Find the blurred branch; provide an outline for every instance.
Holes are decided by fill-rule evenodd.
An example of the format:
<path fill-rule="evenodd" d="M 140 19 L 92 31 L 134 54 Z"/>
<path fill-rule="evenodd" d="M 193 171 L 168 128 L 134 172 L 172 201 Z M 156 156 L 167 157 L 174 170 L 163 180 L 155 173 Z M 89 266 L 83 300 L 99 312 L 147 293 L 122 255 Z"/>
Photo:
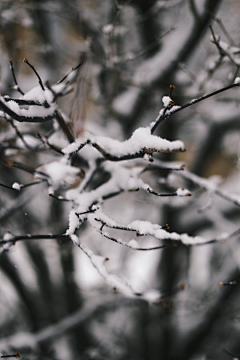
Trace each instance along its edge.
<path fill-rule="evenodd" d="M 180 356 L 175 357 L 173 356 L 172 360 L 176 359 L 180 360 L 187 359 L 193 356 L 198 350 L 202 344 L 204 340 L 209 334 L 212 330 L 215 323 L 219 320 L 219 316 L 221 316 L 222 310 L 224 306 L 229 306 L 231 300 L 234 295 L 236 295 L 237 287 L 231 287 L 231 286 L 223 289 L 215 299 L 214 304 L 207 310 L 205 315 L 200 324 L 193 330 L 189 333 L 187 339 L 186 343 L 180 352 Z M 236 277 L 239 272 L 239 270 L 234 269 L 229 276 L 230 279 Z"/>
<path fill-rule="evenodd" d="M 230 194 L 223 190 L 220 190 L 214 183 L 209 180 L 200 177 L 186 170 L 182 171 L 184 172 L 174 172 L 181 177 L 185 179 L 189 180 L 195 184 L 213 193 L 214 193 L 224 199 L 235 205 L 240 206 L 240 200 L 238 196 L 239 195 L 234 195 Z"/>
<path fill-rule="evenodd" d="M 133 302 L 136 305 L 141 303 L 134 299 L 124 298 L 118 295 L 114 295 L 114 297 L 110 296 L 106 297 L 102 296 L 100 301 L 95 301 L 92 303 L 88 303 L 83 307 L 53 325 L 48 326 L 40 331 L 34 333 L 30 332 L 20 332 L 8 337 L 0 339 L 0 350 L 5 349 L 13 348 L 22 349 L 26 347 L 29 348 L 35 348 L 38 344 L 49 340 L 59 336 L 73 329 L 78 326 L 78 325 L 87 321 L 98 313 L 105 312 L 113 311 L 118 308 L 122 306 L 132 306 Z"/>

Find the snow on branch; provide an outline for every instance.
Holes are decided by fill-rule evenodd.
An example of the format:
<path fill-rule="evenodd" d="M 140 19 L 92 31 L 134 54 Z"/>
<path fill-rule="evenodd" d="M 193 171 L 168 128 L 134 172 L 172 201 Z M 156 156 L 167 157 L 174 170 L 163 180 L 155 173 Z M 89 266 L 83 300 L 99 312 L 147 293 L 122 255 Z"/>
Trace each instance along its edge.
<path fill-rule="evenodd" d="M 35 123 L 41 123 L 55 119 L 56 119 L 70 143 L 74 141 L 74 138 L 65 121 L 66 116 L 62 114 L 57 105 L 56 101 L 59 96 L 64 96 L 73 91 L 72 85 L 76 78 L 80 67 L 82 66 L 86 59 L 86 54 L 81 53 L 80 63 L 76 67 L 72 68 L 70 72 L 54 85 L 50 86 L 49 82 L 47 81 L 44 86 L 42 79 L 32 64 L 25 58 L 24 61 L 33 71 L 38 78 L 39 86 L 36 86 L 25 94 L 18 85 L 16 78 L 12 60 L 10 63 L 10 67 L 15 85 L 13 86 L 14 90 L 18 91 L 22 96 L 17 99 L 6 95 L 0 98 L 0 116 L 11 122 L 14 127 L 13 120 L 20 122 Z M 28 146 L 20 132 L 16 129 L 17 133 L 28 149 Z"/>
<path fill-rule="evenodd" d="M 112 219 L 102 212 L 101 208 L 98 208 L 94 214 L 88 214 L 87 218 L 90 223 L 94 227 L 105 237 L 122 245 L 127 246 L 133 249 L 138 250 L 152 250 L 152 248 L 139 248 L 137 241 L 132 245 L 123 241 L 122 239 L 115 239 L 111 238 L 108 234 L 102 231 L 103 227 L 108 227 L 110 228 L 128 231 L 132 231 L 136 232 L 137 236 L 151 236 L 158 240 L 170 240 L 175 242 L 179 242 L 185 245 L 200 245 L 212 243 L 218 241 L 217 239 L 209 240 L 204 238 L 200 236 L 190 236 L 186 234 L 179 234 L 174 232 L 170 233 L 164 228 L 158 224 L 154 224 L 148 221 L 136 220 L 128 224 L 122 225 Z M 157 249 L 163 248 L 163 246 L 158 246 Z M 100 226 L 98 225 L 100 222 Z"/>
<path fill-rule="evenodd" d="M 63 239 L 71 240 L 89 259 L 91 263 L 101 276 L 114 290 L 123 293 L 126 297 L 138 298 L 157 303 L 161 296 L 160 292 L 140 293 L 136 291 L 123 279 L 109 272 L 106 265 L 107 258 L 96 254 L 87 246 L 80 241 L 77 231 L 84 222 L 88 222 L 92 228 L 108 240 L 136 251 L 151 251 L 160 249 L 180 243 L 187 246 L 205 245 L 222 241 L 223 237 L 208 240 L 201 236 L 190 236 L 185 233 L 169 232 L 167 226 L 161 226 L 145 220 L 136 220 L 123 225 L 113 220 L 101 210 L 101 205 L 105 200 L 119 195 L 124 192 L 142 190 L 159 197 L 172 196 L 186 197 L 191 196 L 191 192 L 183 188 L 178 188 L 172 193 L 159 193 L 141 179 L 141 174 L 148 170 L 162 168 L 175 173 L 240 206 L 240 200 L 235 196 L 230 195 L 220 190 L 208 180 L 201 178 L 184 170 L 182 165 L 161 162 L 157 160 L 152 167 L 139 164 L 139 158 L 152 162 L 152 153 L 168 153 L 185 151 L 183 142 L 179 140 L 170 141 L 153 134 L 155 130 L 162 120 L 167 119 L 170 115 L 219 93 L 240 85 L 239 77 L 231 85 L 193 100 L 182 106 L 176 106 L 171 97 L 174 88 L 173 84 L 169 95 L 162 98 L 163 106 L 154 122 L 146 127 L 139 127 L 132 134 L 130 138 L 124 141 L 87 133 L 75 140 L 65 121 L 65 117 L 58 108 L 56 102 L 58 97 L 68 94 L 72 89 L 71 85 L 76 78 L 78 70 L 83 63 L 83 58 L 80 63 L 52 87 L 48 82 L 44 85 L 39 75 L 29 62 L 25 61 L 33 70 L 39 81 L 39 85 L 25 94 L 18 88 L 22 96 L 18 99 L 6 97 L 0 97 L 0 115 L 9 121 L 30 122 L 40 122 L 56 119 L 69 140 L 70 144 L 61 150 L 51 144 L 39 134 L 40 141 L 56 152 L 60 158 L 32 169 L 22 164 L 12 161 L 12 165 L 31 173 L 38 181 L 31 184 L 37 184 L 42 181 L 47 181 L 49 188 L 49 192 L 54 198 L 69 201 L 72 205 L 68 218 L 68 227 L 65 234 L 16 236 L 10 233 L 6 232 L 0 242 L 1 251 L 7 250 L 18 241 L 27 240 L 50 240 Z M 130 232 L 134 232 L 138 240 L 132 238 L 129 242 L 107 233 L 106 228 Z M 99 185 L 90 182 L 98 170 L 109 174 L 108 180 L 101 180 Z M 155 246 L 142 246 L 140 237 L 150 236 L 160 242 Z M 80 150 L 85 161 L 86 169 L 82 170 L 74 161 Z M 0 185 L 18 191 L 27 186 L 15 181 L 11 187 L 4 184 Z M 236 230 L 233 234 L 223 236 L 225 241 L 240 234 Z M 66 199 L 54 194 L 56 191 L 65 191 Z M 91 146 L 94 150 L 94 154 L 87 154 Z M 167 241 L 163 245 L 161 241 Z M 12 68 L 13 77 L 15 76 Z"/>
<path fill-rule="evenodd" d="M 55 109 L 52 105 L 47 108 L 43 106 L 39 108 L 39 104 L 32 106 L 29 109 L 21 108 L 19 104 L 13 100 L 7 101 L 4 97 L 0 97 L 0 115 L 8 120 L 8 116 L 9 116 L 15 120 L 21 122 L 29 122 L 36 123 L 43 122 L 51 120 L 55 117 Z M 41 90 L 40 88 L 39 86 L 39 90 Z"/>
<path fill-rule="evenodd" d="M 107 159 L 113 161 L 120 161 L 133 159 L 141 157 L 142 158 L 146 155 L 151 155 L 155 152 L 164 152 L 185 151 L 183 142 L 178 140 L 174 141 L 170 141 L 151 134 L 151 130 L 149 126 L 145 128 L 139 128 L 133 132 L 132 136 L 128 140 L 122 141 L 116 140 L 111 138 L 99 136 L 87 135 L 87 139 L 83 140 L 82 138 L 78 139 L 73 143 L 61 150 L 67 155 L 70 156 L 81 150 L 85 145 L 90 144 L 95 148 Z"/>
<path fill-rule="evenodd" d="M 158 115 L 156 119 L 152 122 L 150 126 L 151 128 L 151 133 L 153 134 L 156 129 L 161 122 L 169 117 L 173 114 L 193 105 L 204 100 L 220 93 L 228 90 L 235 87 L 240 86 L 240 80 L 239 82 L 237 77 L 232 85 L 227 86 L 215 91 L 192 100 L 186 104 L 181 106 L 176 106 L 169 96 L 164 96 L 163 98 L 163 102 L 164 108 L 160 110 Z"/>
<path fill-rule="evenodd" d="M 139 177 L 145 169 L 143 166 L 125 166 L 122 164 L 111 162 L 107 162 L 102 165 L 104 170 L 110 174 L 110 179 L 95 189 L 83 192 L 83 186 L 81 182 L 75 189 L 69 189 L 66 193 L 66 199 L 67 199 L 73 202 L 73 208 L 69 214 L 69 225 L 65 235 L 72 236 L 75 232 L 87 218 L 86 212 L 93 211 L 93 206 L 97 206 L 97 207 L 107 199 L 118 195 L 124 191 L 137 191 L 140 189 L 157 196 L 181 196 L 179 197 L 192 196 L 189 190 L 181 188 L 177 189 L 174 193 L 157 193 L 146 183 Z M 50 173 L 45 167 L 38 170 L 44 171 L 49 177 Z M 95 169 L 94 165 L 93 168 L 90 172 L 90 176 Z M 52 178 L 51 182 L 56 184 L 56 180 Z M 55 163 L 49 164 L 50 170 Z M 55 174 L 55 171 L 50 171 L 54 174 Z M 58 185 L 60 179 L 58 179 Z"/>
<path fill-rule="evenodd" d="M 35 179 L 43 179 L 47 181 L 49 185 L 49 193 L 53 193 L 57 189 L 61 188 L 61 187 L 66 189 L 75 184 L 82 178 L 83 174 L 82 170 L 67 163 L 65 158 L 63 158 L 58 161 L 55 161 L 48 164 L 45 164 L 37 168 L 35 172 Z"/>
<path fill-rule="evenodd" d="M 155 297 L 148 298 L 148 292 L 144 293 L 140 293 L 135 291 L 126 281 L 117 276 L 113 274 L 109 273 L 106 267 L 106 263 L 109 259 L 105 257 L 98 255 L 94 254 L 92 250 L 88 247 L 80 242 L 77 236 L 70 238 L 87 256 L 96 270 L 97 270 L 100 275 L 106 282 L 106 283 L 112 287 L 114 291 L 119 292 L 123 294 L 128 297 L 133 297 L 140 298 L 147 301 L 154 302 L 159 300 L 161 296 L 160 292 L 155 291 Z M 31 235 L 15 236 L 8 232 L 4 234 L 3 240 L 0 240 L 1 249 L 0 253 L 7 250 L 17 242 L 25 240 L 43 240 L 66 239 L 70 239 L 68 235 L 50 235 L 52 234 L 44 235 Z"/>
<path fill-rule="evenodd" d="M 106 238 L 120 245 L 126 246 L 127 247 L 133 250 L 144 251 L 150 251 L 155 250 L 162 249 L 166 247 L 166 245 L 153 246 L 149 247 L 140 247 L 139 242 L 134 239 L 132 239 L 128 242 L 125 241 L 120 238 L 115 238 L 111 236 L 106 232 L 99 230 L 99 233 Z M 107 224 L 103 223 L 102 222 L 102 226 L 107 226 Z M 126 228 L 126 230 L 131 230 Z M 114 228 L 117 229 L 116 227 Z M 119 228 L 118 229 L 122 229 L 120 228 Z M 131 229 L 133 230 L 135 229 Z M 140 236 L 139 234 L 138 236 Z"/>
<path fill-rule="evenodd" d="M 107 284 L 111 286 L 115 292 L 119 292 L 124 295 L 131 298 L 137 298 L 152 303 L 159 303 L 161 297 L 161 293 L 155 289 L 151 289 L 144 292 L 136 292 L 128 282 L 114 274 L 110 274 L 106 266 L 106 262 L 110 259 L 108 258 L 94 254 L 92 250 L 83 244 L 78 241 L 78 244 L 76 241 L 75 243 L 87 256 L 96 270 L 97 270 L 101 277 L 105 280 Z"/>
<path fill-rule="evenodd" d="M 96 269 L 98 272 L 111 287 L 116 291 L 118 291 L 124 294 L 124 295 L 132 297 L 139 296 L 126 281 L 121 279 L 117 276 L 109 273 L 106 267 L 106 261 L 108 261 L 108 258 L 94 254 L 91 249 L 90 249 L 86 246 L 80 243 L 78 245 L 81 249 L 87 256 L 90 260 L 92 264 Z M 160 293 L 159 296 L 160 298 Z"/>

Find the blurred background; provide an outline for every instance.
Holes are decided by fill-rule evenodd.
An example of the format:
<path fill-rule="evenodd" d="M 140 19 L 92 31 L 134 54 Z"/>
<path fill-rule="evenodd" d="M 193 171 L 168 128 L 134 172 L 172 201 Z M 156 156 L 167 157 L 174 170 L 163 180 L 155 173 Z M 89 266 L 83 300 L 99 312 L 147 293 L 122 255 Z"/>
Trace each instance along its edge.
<path fill-rule="evenodd" d="M 2 355 L 19 352 L 22 359 L 97 359 L 146 360 L 229 359 L 240 356 L 239 335 L 240 322 L 239 287 L 240 250 L 237 237 L 230 241 L 198 247 L 179 246 L 158 251 L 138 253 L 109 242 L 88 226 L 83 226 L 79 236 L 96 253 L 110 258 L 108 266 L 111 272 L 127 279 L 139 291 L 156 288 L 163 295 L 158 304 L 118 296 L 101 278 L 83 253 L 67 240 L 22 242 L 0 254 L 0 351 Z M 182 105 L 193 99 L 233 83 L 235 78 L 240 75 L 240 34 L 239 30 L 240 0 L 198 0 L 57 0 L 0 0 L 1 94 L 19 98 L 8 63 L 13 61 L 18 84 L 25 93 L 39 84 L 32 70 L 22 60 L 26 58 L 34 65 L 44 82 L 55 83 L 77 65 L 84 54 L 86 60 L 80 70 L 72 93 L 57 102 L 68 118 L 75 139 L 85 131 L 122 140 L 129 138 L 134 130 L 141 126 L 147 126 L 155 119 L 162 106 L 162 97 L 170 94 L 170 84 L 176 85 L 171 96 L 176 105 Z M 185 141 L 186 153 L 155 155 L 160 161 L 184 163 L 188 170 L 240 199 L 239 179 L 240 125 L 239 88 L 234 88 L 181 111 L 169 118 L 158 127 L 157 134 L 164 138 Z M 105 202 L 104 211 L 123 225 L 137 219 L 146 220 L 162 225 L 169 224 L 171 231 L 213 239 L 239 229 L 240 206 L 219 197 L 213 192 L 182 178 L 177 172 L 157 169 L 150 174 L 146 172 L 143 176 L 158 192 L 168 192 L 177 187 L 188 187 L 194 195 L 190 198 L 158 198 L 142 192 L 121 195 Z M 69 204 L 48 197 L 46 185 L 42 184 L 17 193 L 0 186 L 0 212 L 1 238 L 7 230 L 16 235 L 27 234 L 64 234 L 68 226 Z M 51 135 L 52 123 L 36 124 L 22 123 L 17 125 L 25 141 L 21 141 L 13 125 L 0 118 L 0 152 L 16 162 L 20 162 L 33 169 L 51 161 L 58 156 L 43 150 L 39 151 L 36 133 Z M 34 180 L 33 175 L 0 161 L 0 182 L 10 186 L 15 182 L 28 183 Z M 52 138 L 52 143 L 61 148 L 69 144 L 63 134 Z M 106 174 L 100 173 L 95 180 L 95 185 L 106 181 Z M 220 287 L 219 282 L 228 283 L 235 280 L 237 284 Z"/>

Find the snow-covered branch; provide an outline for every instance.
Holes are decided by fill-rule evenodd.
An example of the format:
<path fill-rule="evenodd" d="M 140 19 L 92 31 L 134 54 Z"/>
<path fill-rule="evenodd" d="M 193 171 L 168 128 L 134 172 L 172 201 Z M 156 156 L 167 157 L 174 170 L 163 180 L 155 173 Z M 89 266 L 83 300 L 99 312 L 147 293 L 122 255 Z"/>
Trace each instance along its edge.
<path fill-rule="evenodd" d="M 91 135 L 86 135 L 87 139 L 83 140 L 82 138 L 78 139 L 67 147 L 61 151 L 67 155 L 70 156 L 80 151 L 83 147 L 89 144 L 100 152 L 107 160 L 114 161 L 121 161 L 139 158 L 144 158 L 144 156 L 149 156 L 156 152 L 164 152 L 185 151 L 184 146 L 182 142 L 178 140 L 174 141 L 170 141 L 151 134 L 150 127 L 144 128 L 139 128 L 133 132 L 132 136 L 128 140 L 122 141 L 117 140 L 107 137 Z"/>

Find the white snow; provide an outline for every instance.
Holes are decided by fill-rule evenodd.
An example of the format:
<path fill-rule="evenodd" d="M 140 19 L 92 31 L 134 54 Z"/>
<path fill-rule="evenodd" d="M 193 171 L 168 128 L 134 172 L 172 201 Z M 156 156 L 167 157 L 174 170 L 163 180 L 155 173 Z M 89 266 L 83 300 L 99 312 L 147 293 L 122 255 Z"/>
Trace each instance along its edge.
<path fill-rule="evenodd" d="M 114 27 L 113 28 L 113 24 L 108 24 L 104 26 L 103 25 L 102 32 L 107 35 L 111 33 L 112 32 Z"/>
<path fill-rule="evenodd" d="M 178 196 L 183 197 L 187 196 L 191 196 L 191 192 L 187 189 L 182 188 L 178 188 L 176 192 Z"/>
<path fill-rule="evenodd" d="M 91 144 L 100 152 L 104 155 L 106 154 L 115 157 L 120 157 L 132 155 L 137 154 L 141 152 L 145 153 L 143 156 L 147 154 L 151 155 L 154 152 L 164 152 L 183 151 L 185 150 L 183 142 L 179 140 L 171 141 L 167 140 L 155 135 L 151 134 L 151 126 L 141 127 L 135 130 L 130 138 L 126 140 L 122 141 L 108 137 L 104 136 L 95 136 L 90 134 L 86 132 L 84 137 L 77 138 L 73 143 L 62 149 L 63 153 L 66 155 L 72 154 L 77 151 L 82 146 L 80 145 L 85 145 L 87 141 Z M 93 156 L 96 158 L 96 155 Z M 149 160 L 149 157 L 146 158 Z"/>
<path fill-rule="evenodd" d="M 80 223 L 78 216 L 76 214 L 75 210 L 71 210 L 69 214 L 69 226 L 66 232 L 66 235 L 72 235 L 77 228 L 79 227 Z"/>
<path fill-rule="evenodd" d="M 101 221 L 107 225 L 111 227 L 123 227 L 128 229 L 133 230 L 142 235 L 150 235 L 160 240 L 164 240 L 179 241 L 186 245 L 197 245 L 206 243 L 210 240 L 204 238 L 200 236 L 190 236 L 186 234 L 180 234 L 173 232 L 171 233 L 162 228 L 160 225 L 151 223 L 150 221 L 136 220 L 128 224 L 120 224 L 112 219 L 102 212 L 101 207 L 93 214 L 88 215 L 88 219 L 93 227 L 98 228 L 99 225 L 96 224 L 96 219 L 98 220 L 97 224 L 101 224 Z M 120 243 L 123 240 L 118 239 Z"/>
<path fill-rule="evenodd" d="M 13 240 L 14 239 L 14 235 L 13 234 L 9 232 L 5 232 L 3 236 L 3 240 L 6 241 Z"/>
<path fill-rule="evenodd" d="M 83 142 L 84 144 L 85 139 L 82 137 L 77 138 L 74 142 L 73 142 L 68 145 L 64 148 L 63 147 L 62 152 L 66 155 L 68 155 L 77 151 L 79 147 Z"/>
<path fill-rule="evenodd" d="M 12 188 L 16 190 L 20 191 L 23 186 L 24 185 L 17 183 L 19 182 L 15 182 L 12 184 Z"/>
<path fill-rule="evenodd" d="M 2 96 L 1 99 L 1 101 L 11 110 L 17 114 L 17 115 L 25 117 L 42 117 L 44 120 L 44 118 L 49 116 L 53 116 L 55 109 L 52 105 L 48 108 L 46 108 L 42 106 L 36 106 L 34 105 L 29 107 L 28 109 L 22 108 L 18 105 L 15 101 L 11 100 L 7 102 L 5 100 Z"/>
<path fill-rule="evenodd" d="M 36 173 L 35 177 L 38 179 L 46 178 L 45 177 L 37 172 L 41 172 L 45 173 L 48 177 L 47 178 L 49 184 L 52 185 L 53 190 L 55 190 L 60 187 L 63 186 L 67 187 L 68 186 L 74 184 L 76 180 L 76 178 L 80 173 L 80 169 L 72 166 L 65 163 L 66 160 L 64 158 L 59 161 L 55 161 L 41 166 L 36 169 Z"/>
<path fill-rule="evenodd" d="M 236 79 L 235 77 L 234 84 L 240 84 L 240 77 L 237 77 Z"/>
<path fill-rule="evenodd" d="M 155 135 L 152 135 L 150 127 L 141 127 L 134 131 L 130 139 L 121 142 L 121 141 L 113 139 L 106 137 L 92 137 L 92 142 L 95 138 L 95 141 L 105 152 L 118 157 L 127 155 L 128 154 L 133 154 L 138 153 L 144 149 L 145 149 L 146 153 L 161 152 L 184 151 L 184 146 L 183 142 L 178 140 L 172 141 L 167 140 Z"/>
<path fill-rule="evenodd" d="M 119 291 L 130 297 L 134 295 L 134 291 L 128 283 L 123 279 L 121 279 L 117 276 L 109 273 L 106 267 L 106 258 L 102 256 L 96 255 L 86 246 L 80 243 L 80 247 L 83 251 L 89 258 L 94 267 L 96 268 L 100 275 L 104 278 L 106 282 L 110 285 L 117 291 Z"/>
<path fill-rule="evenodd" d="M 51 104 L 53 100 L 53 96 L 52 92 L 48 89 L 43 90 L 40 85 L 35 87 L 29 91 L 24 95 L 20 98 L 22 99 L 35 101 L 40 103 L 44 103 L 44 101 L 46 101 L 50 104 Z"/>
<path fill-rule="evenodd" d="M 145 292 L 144 291 L 143 298 L 146 300 L 151 303 L 157 303 L 159 302 L 161 298 L 161 294 L 158 290 L 154 289 L 151 289 L 149 290 Z"/>
<path fill-rule="evenodd" d="M 162 98 L 162 102 L 165 109 L 172 101 L 172 99 L 168 96 L 164 96 Z"/>
<path fill-rule="evenodd" d="M 134 249 L 140 248 L 140 246 L 138 242 L 134 239 L 131 239 L 127 244 L 128 246 Z"/>

